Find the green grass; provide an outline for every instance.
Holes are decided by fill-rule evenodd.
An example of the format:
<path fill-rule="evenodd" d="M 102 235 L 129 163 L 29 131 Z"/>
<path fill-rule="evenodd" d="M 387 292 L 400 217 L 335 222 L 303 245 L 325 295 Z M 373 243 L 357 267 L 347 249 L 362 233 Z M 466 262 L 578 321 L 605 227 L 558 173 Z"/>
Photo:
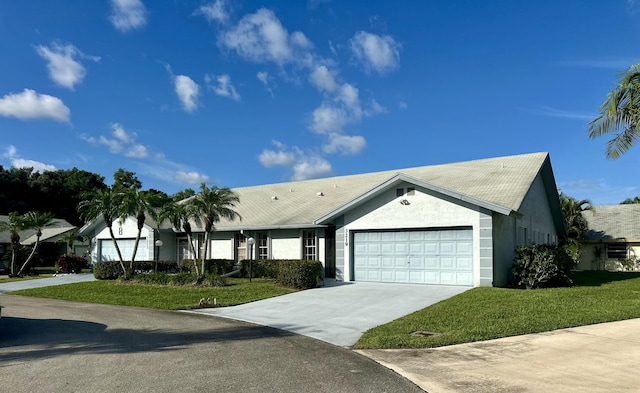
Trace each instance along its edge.
<path fill-rule="evenodd" d="M 640 317 L 640 273 L 580 272 L 574 275 L 575 286 L 568 288 L 557 288 L 528 290 L 482 287 L 473 289 L 406 316 L 367 331 L 357 343 L 355 348 L 428 348 L 553 330 L 558 329 Z M 416 337 L 409 334 L 417 331 L 433 332 L 441 334 L 434 337 Z"/>
<path fill-rule="evenodd" d="M 212 303 L 215 297 L 219 306 L 229 306 L 241 304 L 294 292 L 295 290 L 278 286 L 270 279 L 255 279 L 250 284 L 248 279 L 230 278 L 228 287 L 204 288 L 142 285 L 122 283 L 115 280 L 103 280 L 16 291 L 9 294 L 16 295 L 66 300 L 82 302 L 142 307 L 172 310 L 194 308 L 201 298 L 210 298 Z"/>

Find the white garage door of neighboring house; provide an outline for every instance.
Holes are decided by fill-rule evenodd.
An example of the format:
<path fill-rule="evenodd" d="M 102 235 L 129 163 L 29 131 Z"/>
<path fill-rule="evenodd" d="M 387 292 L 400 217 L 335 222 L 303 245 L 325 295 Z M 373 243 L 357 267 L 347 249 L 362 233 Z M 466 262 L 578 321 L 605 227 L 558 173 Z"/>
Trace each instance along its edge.
<path fill-rule="evenodd" d="M 99 261 L 118 261 L 118 256 L 113 241 L 109 239 L 110 240 L 100 240 L 100 252 Z M 132 255 L 135 242 L 135 239 L 119 239 L 117 240 L 123 260 L 126 261 L 131 260 Z M 140 238 L 135 260 L 148 260 L 146 249 L 146 238 Z"/>
<path fill-rule="evenodd" d="M 472 229 L 452 229 L 450 230 L 388 231 L 376 231 L 354 232 L 353 237 L 354 253 L 353 257 L 354 275 L 356 281 L 411 283 L 473 286 L 473 234 Z"/>

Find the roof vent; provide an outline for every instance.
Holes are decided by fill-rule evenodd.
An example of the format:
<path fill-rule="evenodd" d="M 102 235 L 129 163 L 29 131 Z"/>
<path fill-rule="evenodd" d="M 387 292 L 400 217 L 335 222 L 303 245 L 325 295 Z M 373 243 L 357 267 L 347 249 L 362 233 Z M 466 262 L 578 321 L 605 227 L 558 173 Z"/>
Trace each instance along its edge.
<path fill-rule="evenodd" d="M 290 193 L 294 191 L 293 190 L 291 187 L 289 190 Z"/>
<path fill-rule="evenodd" d="M 318 191 L 317 196 L 320 197 L 324 196 L 324 193 L 323 192 L 319 192 Z"/>
<path fill-rule="evenodd" d="M 334 184 L 334 188 L 338 188 L 338 185 L 336 184 Z"/>
<path fill-rule="evenodd" d="M 278 197 L 277 196 L 273 196 L 272 195 L 271 200 L 274 201 L 278 200 Z"/>

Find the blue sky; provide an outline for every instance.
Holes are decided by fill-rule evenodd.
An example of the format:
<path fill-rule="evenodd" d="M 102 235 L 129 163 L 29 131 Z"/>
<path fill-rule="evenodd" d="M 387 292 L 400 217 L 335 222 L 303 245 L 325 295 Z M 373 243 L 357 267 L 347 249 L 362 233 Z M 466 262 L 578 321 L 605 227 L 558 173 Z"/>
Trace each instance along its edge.
<path fill-rule="evenodd" d="M 640 145 L 617 160 L 605 159 L 606 138 L 591 140 L 586 135 L 587 124 L 615 84 L 619 73 L 640 59 L 640 5 L 630 0 L 594 1 L 407 1 L 357 0 L 257 1 L 33 0 L 26 2 L 0 2 L 0 166 L 32 166 L 39 170 L 79 168 L 104 175 L 108 184 L 119 167 L 135 172 L 146 187 L 171 193 L 206 182 L 220 186 L 235 187 L 402 168 L 541 151 L 549 151 L 559 188 L 573 197 L 590 199 L 596 204 L 613 204 L 640 194 L 637 175 L 640 162 Z"/>

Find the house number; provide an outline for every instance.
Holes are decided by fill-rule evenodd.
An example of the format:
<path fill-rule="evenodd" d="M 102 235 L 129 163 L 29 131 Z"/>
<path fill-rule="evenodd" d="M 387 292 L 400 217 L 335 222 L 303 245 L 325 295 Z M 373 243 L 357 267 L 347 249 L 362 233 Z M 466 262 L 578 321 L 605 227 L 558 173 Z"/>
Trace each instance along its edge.
<path fill-rule="evenodd" d="M 118 229 L 118 234 L 121 235 L 123 234 L 123 229 L 124 228 L 120 227 Z"/>

